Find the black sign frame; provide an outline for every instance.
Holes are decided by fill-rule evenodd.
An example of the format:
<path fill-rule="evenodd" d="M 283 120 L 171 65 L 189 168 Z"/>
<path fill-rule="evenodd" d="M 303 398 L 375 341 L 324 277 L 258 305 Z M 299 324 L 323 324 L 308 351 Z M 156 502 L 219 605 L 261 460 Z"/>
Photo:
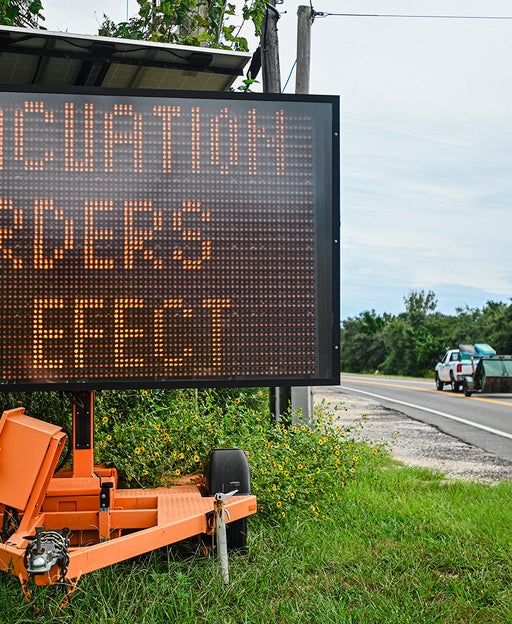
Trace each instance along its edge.
<path fill-rule="evenodd" d="M 65 88 L 0 87 L 0 391 L 63 390 L 300 385 L 339 384 L 340 269 L 339 98 L 334 96 Z M 147 175 L 144 142 L 147 110 L 158 120 L 161 143 L 155 149 L 166 180 L 157 193 L 154 155 Z M 160 280 L 168 265 L 181 265 L 184 278 L 179 292 L 170 292 L 172 279 Z M 138 197 L 147 189 L 152 200 L 121 203 L 120 195 L 138 178 Z M 185 326 L 176 332 L 177 355 L 171 353 L 168 339 L 169 318 Z M 166 189 L 172 185 L 179 197 L 171 215 L 166 213 Z M 124 284 L 140 284 L 147 271 L 149 286 L 135 285 L 126 296 L 109 296 Z M 124 234 L 103 219 L 123 211 Z M 180 239 L 168 245 L 155 234 L 166 229 Z M 195 280 L 205 266 L 216 262 L 207 279 Z M 30 143 L 32 122 L 43 139 Z M 188 145 L 190 152 L 176 168 L 176 160 Z M 95 295 L 94 281 L 109 274 Z M 197 338 L 198 343 L 180 342 L 180 335 Z M 144 363 L 152 358 L 166 363 L 160 367 Z M 50 241 L 48 222 L 59 231 Z M 246 213 L 259 220 L 257 224 L 244 222 Z M 140 265 L 137 281 L 127 274 Z M 161 290 L 157 304 L 150 305 L 148 300 Z M 217 210 L 215 217 L 205 198 L 210 198 Z M 69 217 L 68 205 L 81 205 Z M 177 151 L 173 142 L 186 135 Z M 90 373 L 93 365 L 107 372 Z M 92 112 L 85 109 L 86 101 L 94 104 Z M 253 297 L 251 279 L 258 284 Z M 26 315 L 27 301 L 32 301 L 31 311 Z M 304 279 L 297 268 L 304 263 Z M 151 358 L 144 355 L 144 348 L 151 349 Z M 56 138 L 47 141 L 55 127 Z M 60 374 L 59 367 L 74 373 Z M 164 197 L 159 208 L 156 197 Z"/>

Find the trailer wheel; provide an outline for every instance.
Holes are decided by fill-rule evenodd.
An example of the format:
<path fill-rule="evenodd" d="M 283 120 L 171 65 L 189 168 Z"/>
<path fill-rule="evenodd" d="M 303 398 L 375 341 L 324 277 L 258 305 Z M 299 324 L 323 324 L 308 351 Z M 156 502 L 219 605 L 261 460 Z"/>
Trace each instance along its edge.
<path fill-rule="evenodd" d="M 213 496 L 217 493 L 227 493 L 237 489 L 236 495 L 247 495 L 251 493 L 249 464 L 245 453 L 239 449 L 215 449 L 210 452 L 206 473 L 207 492 L 209 496 Z M 245 550 L 247 541 L 247 517 L 226 524 L 228 550 Z"/>
<path fill-rule="evenodd" d="M 468 380 L 464 380 L 463 383 L 463 390 L 464 394 L 466 397 L 470 397 L 472 394 L 472 393 L 469 389 L 467 381 Z"/>

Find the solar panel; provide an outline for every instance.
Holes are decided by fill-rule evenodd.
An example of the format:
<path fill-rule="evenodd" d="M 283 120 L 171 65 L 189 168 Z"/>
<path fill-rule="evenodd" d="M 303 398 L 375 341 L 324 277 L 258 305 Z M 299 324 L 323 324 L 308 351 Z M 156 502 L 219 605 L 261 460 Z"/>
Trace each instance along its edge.
<path fill-rule="evenodd" d="M 246 53 L 188 46 L 64 33 L 58 33 L 42 30 L 0 26 L 0 85 L 36 85 L 56 87 L 85 86 L 112 88 L 133 88 L 210 91 L 226 91 L 241 74 L 251 55 Z"/>

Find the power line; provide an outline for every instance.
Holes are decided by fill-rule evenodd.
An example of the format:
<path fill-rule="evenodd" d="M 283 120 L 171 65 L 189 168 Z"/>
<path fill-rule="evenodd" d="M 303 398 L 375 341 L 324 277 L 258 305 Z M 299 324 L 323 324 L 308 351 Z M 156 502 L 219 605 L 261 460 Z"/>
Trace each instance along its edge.
<path fill-rule="evenodd" d="M 289 82 L 293 72 L 296 66 L 297 62 L 297 60 L 295 60 L 291 69 L 288 75 L 288 77 L 285 83 L 283 88 L 282 88 L 281 92 L 284 93 Z"/>
<path fill-rule="evenodd" d="M 512 16 L 492 16 L 470 15 L 424 15 L 402 14 L 379 14 L 357 13 L 338 13 L 320 12 L 314 11 L 314 16 L 319 18 L 335 16 L 348 17 L 373 17 L 394 18 L 417 19 L 448 19 L 479 20 L 512 20 Z"/>

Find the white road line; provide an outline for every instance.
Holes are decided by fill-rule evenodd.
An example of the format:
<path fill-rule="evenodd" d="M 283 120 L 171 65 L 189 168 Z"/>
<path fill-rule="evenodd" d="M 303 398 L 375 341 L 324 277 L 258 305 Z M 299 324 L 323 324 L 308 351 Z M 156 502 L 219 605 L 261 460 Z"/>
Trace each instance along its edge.
<path fill-rule="evenodd" d="M 505 432 L 471 421 L 439 411 L 428 408 L 418 405 L 394 399 L 384 396 L 345 386 L 341 386 L 342 390 L 344 388 L 348 390 L 369 396 L 416 409 L 427 412 L 471 426 L 512 440 L 512 434 Z"/>

